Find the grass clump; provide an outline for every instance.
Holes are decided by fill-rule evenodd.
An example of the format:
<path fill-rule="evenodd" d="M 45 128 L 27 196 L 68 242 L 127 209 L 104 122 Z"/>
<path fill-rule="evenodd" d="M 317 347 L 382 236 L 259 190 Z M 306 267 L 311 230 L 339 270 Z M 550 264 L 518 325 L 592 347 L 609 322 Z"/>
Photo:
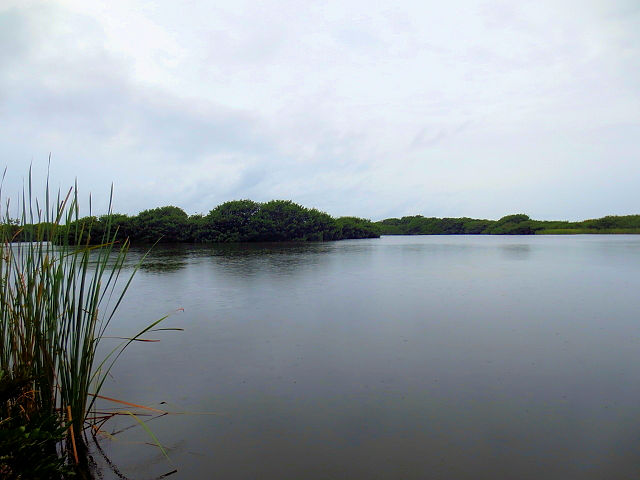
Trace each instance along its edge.
<path fill-rule="evenodd" d="M 67 430 L 66 425 L 61 424 L 57 415 L 38 410 L 33 403 L 35 399 L 34 391 L 28 388 L 33 382 L 27 379 L 13 378 L 5 374 L 0 374 L 0 397 L 2 401 L 0 407 L 0 477 L 4 479 L 48 479 L 73 476 L 74 470 L 56 450 L 56 446 L 65 439 Z"/>
<path fill-rule="evenodd" d="M 48 179 L 42 203 L 33 196 L 30 170 L 28 184 L 19 203 L 17 220 L 10 215 L 12 205 L 0 196 L 4 211 L 0 223 L 0 400 L 0 476 L 10 478 L 55 478 L 69 474 L 68 464 L 82 463 L 86 450 L 85 428 L 91 424 L 89 414 L 111 367 L 126 347 L 159 322 L 155 322 L 132 338 L 126 340 L 99 361 L 96 357 L 98 348 L 137 269 L 121 278 L 129 241 L 115 242 L 117 231 L 109 224 L 102 228 L 99 239 L 92 238 L 91 224 L 80 224 L 77 186 L 51 200 Z M 32 453 L 39 449 L 42 462 L 30 462 Z M 38 472 L 25 471 L 28 465 L 45 469 Z"/>

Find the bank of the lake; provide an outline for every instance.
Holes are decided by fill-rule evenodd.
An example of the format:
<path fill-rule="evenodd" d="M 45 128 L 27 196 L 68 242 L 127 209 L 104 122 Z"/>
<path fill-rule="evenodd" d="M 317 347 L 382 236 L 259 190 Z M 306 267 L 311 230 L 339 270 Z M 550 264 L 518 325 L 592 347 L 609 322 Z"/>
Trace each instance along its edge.
<path fill-rule="evenodd" d="M 218 205 L 207 214 L 189 215 L 179 207 L 167 206 L 143 211 L 136 215 L 111 214 L 98 217 L 83 217 L 65 226 L 68 240 L 94 244 L 100 243 L 107 232 L 119 242 L 128 241 L 135 245 L 163 243 L 215 243 L 309 241 L 331 241 L 348 239 L 377 238 L 381 235 L 464 235 L 601 234 L 640 234 L 640 215 L 610 216 L 578 222 L 535 220 L 524 214 L 507 215 L 497 220 L 463 218 L 446 218 L 424 217 L 419 215 L 375 221 L 351 216 L 335 218 L 314 208 L 308 208 L 287 200 L 275 200 L 261 203 L 250 200 L 235 200 Z M 39 225 L 22 225 L 6 222 L 0 226 L 5 236 L 21 241 L 39 229 Z"/>
<path fill-rule="evenodd" d="M 640 234 L 640 215 L 611 216 L 575 222 L 563 221 L 535 220 L 524 214 L 506 215 L 498 220 L 475 219 L 469 218 L 428 218 L 420 215 L 386 219 L 376 223 L 379 233 L 385 235 L 457 235 L 480 234 L 500 235 L 563 234 Z"/>

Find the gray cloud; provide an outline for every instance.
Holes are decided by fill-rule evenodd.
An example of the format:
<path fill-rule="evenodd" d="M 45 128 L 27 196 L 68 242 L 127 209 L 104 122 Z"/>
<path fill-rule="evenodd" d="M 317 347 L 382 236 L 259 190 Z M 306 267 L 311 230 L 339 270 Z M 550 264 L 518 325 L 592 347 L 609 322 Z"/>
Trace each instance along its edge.
<path fill-rule="evenodd" d="M 159 3 L 155 10 L 137 9 L 132 2 L 114 2 L 107 11 L 89 2 L 62 1 L 0 6 L 0 147 L 10 172 L 4 192 L 18 192 L 28 163 L 33 160 L 36 172 L 45 170 L 48 153 L 53 152 L 53 176 L 58 185 L 69 185 L 76 176 L 84 190 L 106 198 L 110 182 L 116 183 L 116 208 L 127 213 L 170 203 L 192 212 L 206 212 L 216 204 L 234 198 L 286 198 L 339 215 L 352 214 L 376 218 L 407 214 L 495 217 L 517 210 L 545 218 L 579 218 L 636 211 L 634 182 L 640 180 L 638 135 L 640 131 L 640 15 L 634 2 L 468 2 L 462 9 L 433 2 L 384 2 L 379 6 L 357 1 L 308 6 L 293 2 L 267 2 L 260 5 L 194 3 L 189 11 L 174 3 Z"/>

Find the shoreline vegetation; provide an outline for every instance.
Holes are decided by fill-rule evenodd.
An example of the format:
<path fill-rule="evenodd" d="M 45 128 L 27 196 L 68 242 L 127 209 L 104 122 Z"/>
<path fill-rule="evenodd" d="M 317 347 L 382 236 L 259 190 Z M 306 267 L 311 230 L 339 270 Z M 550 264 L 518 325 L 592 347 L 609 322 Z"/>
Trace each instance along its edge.
<path fill-rule="evenodd" d="M 177 243 L 277 242 L 284 241 L 325 241 L 361 238 L 376 238 L 380 235 L 375 224 L 369 220 L 353 217 L 343 217 L 335 219 L 329 215 L 316 209 L 303 207 L 290 201 L 278 200 L 262 203 L 246 200 L 224 202 L 205 215 L 189 215 L 177 206 L 167 206 L 143 211 L 135 216 L 116 214 L 80 218 L 66 225 L 68 232 L 68 241 L 93 244 L 100 241 L 108 225 L 116 241 L 128 241 L 132 244 Z M 16 230 L 15 241 L 22 241 L 23 235 L 38 226 L 28 224 L 20 233 L 19 226 L 5 223 L 2 227 Z"/>
<path fill-rule="evenodd" d="M 510 235 L 535 235 L 582 234 L 640 234 L 640 215 L 608 216 L 596 219 L 590 219 L 576 222 L 547 220 L 535 220 L 524 214 L 506 215 L 498 220 L 475 219 L 469 218 L 427 218 L 420 215 L 386 219 L 375 223 L 382 235 L 445 235 L 468 234 Z"/>
<path fill-rule="evenodd" d="M 101 243 L 107 230 L 113 232 L 115 241 L 137 244 L 170 243 L 205 243 L 308 241 L 327 241 L 366 238 L 377 238 L 382 235 L 526 235 L 591 234 L 640 234 L 640 215 L 612 216 L 575 222 L 535 220 L 524 214 L 507 215 L 498 220 L 463 218 L 437 218 L 418 215 L 384 219 L 376 222 L 358 217 L 333 217 L 314 208 L 307 208 L 288 200 L 277 200 L 261 203 L 250 200 L 234 200 L 219 205 L 206 214 L 189 215 L 179 207 L 167 206 L 146 210 L 134 216 L 114 213 L 98 217 L 90 216 L 76 219 L 68 224 L 56 226 L 58 230 L 66 229 L 65 239 L 70 243 L 91 244 Z M 43 229 L 37 224 L 24 224 L 9 220 L 0 225 L 6 238 L 12 238 L 17 242 L 31 238 L 34 231 Z"/>
<path fill-rule="evenodd" d="M 27 479 L 93 478 L 88 442 L 103 434 L 102 425 L 115 415 L 126 413 L 138 420 L 129 403 L 123 402 L 128 410 L 102 410 L 96 403 L 103 385 L 113 365 L 132 342 L 148 340 L 142 338 L 148 331 L 180 329 L 156 328 L 166 317 L 160 318 L 130 337 L 114 340 L 108 336 L 109 326 L 139 266 L 131 272 L 123 273 L 129 242 L 115 242 L 115 226 L 108 221 L 111 215 L 106 215 L 103 231 L 95 233 L 95 244 L 84 241 L 93 235 L 83 228 L 92 228 L 79 220 L 77 188 L 70 189 L 67 195 L 51 201 L 47 179 L 45 198 L 40 202 L 32 196 L 30 172 L 28 186 L 22 198 L 20 220 L 10 219 L 8 201 L 0 228 L 0 477 L 4 479 Z M 106 353 L 102 354 L 103 340 Z"/>

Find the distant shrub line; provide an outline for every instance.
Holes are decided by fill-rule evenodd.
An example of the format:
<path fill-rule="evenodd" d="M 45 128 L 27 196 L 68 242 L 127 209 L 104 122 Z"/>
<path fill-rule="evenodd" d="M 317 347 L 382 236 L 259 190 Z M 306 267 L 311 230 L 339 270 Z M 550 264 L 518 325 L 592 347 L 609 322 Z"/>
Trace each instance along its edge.
<path fill-rule="evenodd" d="M 385 235 L 425 235 L 477 234 L 510 235 L 553 234 L 623 233 L 640 233 L 640 215 L 612 216 L 575 222 L 563 221 L 549 221 L 533 220 L 524 214 L 507 215 L 498 220 L 486 220 L 467 218 L 427 218 L 420 215 L 386 219 L 376 223 L 379 233 Z"/>
<path fill-rule="evenodd" d="M 507 235 L 617 233 L 640 234 L 640 215 L 612 216 L 576 222 L 534 220 L 524 214 L 507 215 L 498 220 L 463 218 L 444 218 L 424 217 L 420 215 L 386 219 L 377 222 L 355 217 L 345 217 L 335 218 L 314 208 L 307 208 L 287 200 L 277 200 L 261 203 L 250 200 L 237 200 L 224 203 L 211 210 L 207 215 L 198 214 L 190 216 L 179 207 L 167 206 L 142 211 L 137 215 L 111 214 L 98 217 L 85 217 L 57 228 L 66 228 L 69 241 L 99 243 L 108 229 L 117 229 L 116 240 L 123 241 L 128 238 L 132 244 L 165 243 L 220 243 L 243 242 L 319 241 L 366 238 L 376 238 L 382 235 L 443 235 L 476 234 Z M 14 230 L 13 236 L 17 242 L 29 238 L 36 225 L 19 225 L 5 222 L 1 228 Z"/>

